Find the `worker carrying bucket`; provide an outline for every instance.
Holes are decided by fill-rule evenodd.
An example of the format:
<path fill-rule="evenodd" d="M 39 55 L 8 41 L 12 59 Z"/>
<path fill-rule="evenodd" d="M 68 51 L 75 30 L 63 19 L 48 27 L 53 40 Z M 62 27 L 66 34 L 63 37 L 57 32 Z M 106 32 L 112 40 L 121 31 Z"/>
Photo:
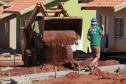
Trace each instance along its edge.
<path fill-rule="evenodd" d="M 104 35 L 104 25 L 101 25 L 102 29 L 99 27 L 98 26 L 97 19 L 96 18 L 92 18 L 91 22 L 91 26 L 88 31 L 87 35 L 87 39 L 91 42 L 90 43 L 92 54 L 93 60 L 88 67 L 91 71 L 93 68 L 95 69 L 98 69 L 98 61 L 100 57 L 100 37 Z"/>

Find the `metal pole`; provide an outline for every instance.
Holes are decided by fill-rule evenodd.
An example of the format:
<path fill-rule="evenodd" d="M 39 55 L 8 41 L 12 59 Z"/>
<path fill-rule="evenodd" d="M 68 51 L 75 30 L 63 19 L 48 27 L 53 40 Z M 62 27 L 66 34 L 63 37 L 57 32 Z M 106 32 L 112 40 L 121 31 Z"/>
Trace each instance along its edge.
<path fill-rule="evenodd" d="M 15 67 L 15 48 L 14 50 L 14 69 Z"/>

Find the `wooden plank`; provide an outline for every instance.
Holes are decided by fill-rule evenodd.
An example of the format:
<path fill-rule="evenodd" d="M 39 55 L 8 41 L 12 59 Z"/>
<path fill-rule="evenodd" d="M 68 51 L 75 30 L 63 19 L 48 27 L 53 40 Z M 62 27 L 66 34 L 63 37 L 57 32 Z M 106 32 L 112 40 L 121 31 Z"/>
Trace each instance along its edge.
<path fill-rule="evenodd" d="M 57 10 L 57 7 L 51 7 L 48 9 L 53 10 Z"/>
<path fill-rule="evenodd" d="M 55 78 L 57 78 L 57 67 L 55 65 Z"/>
<path fill-rule="evenodd" d="M 54 13 L 58 12 L 59 13 L 63 11 L 61 9 L 53 10 L 48 9 L 48 10 L 45 11 L 48 13 Z"/>
<path fill-rule="evenodd" d="M 80 64 L 78 67 L 78 73 L 80 76 Z"/>
<path fill-rule="evenodd" d="M 34 67 L 34 72 L 36 75 L 36 67 Z"/>
<path fill-rule="evenodd" d="M 118 73 L 120 73 L 120 67 L 118 67 Z"/>

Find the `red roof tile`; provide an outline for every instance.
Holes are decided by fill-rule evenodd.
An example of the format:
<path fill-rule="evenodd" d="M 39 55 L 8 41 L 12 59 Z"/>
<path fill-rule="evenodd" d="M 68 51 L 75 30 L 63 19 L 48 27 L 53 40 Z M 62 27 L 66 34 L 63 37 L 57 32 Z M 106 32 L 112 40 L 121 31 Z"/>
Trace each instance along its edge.
<path fill-rule="evenodd" d="M 9 8 L 5 11 L 14 11 L 19 12 L 30 7 L 35 6 L 37 2 L 39 3 L 40 2 L 47 1 L 45 0 L 16 0 L 4 6 L 13 6 Z"/>
<path fill-rule="evenodd" d="M 92 0 L 94 1 L 90 2 L 87 4 L 81 7 L 83 8 L 81 9 L 85 8 L 89 8 L 90 6 L 90 8 L 95 7 L 113 7 L 117 6 L 126 2 L 126 0 Z"/>
<path fill-rule="evenodd" d="M 3 6 L 1 6 L 0 9 L 0 15 L 2 15 L 3 14 L 2 9 L 3 11 Z"/>
<path fill-rule="evenodd" d="M 2 10 L 6 11 L 10 11 L 19 12 L 26 9 L 36 5 L 36 3 L 42 2 L 41 3 L 45 1 L 48 1 L 46 0 L 15 0 L 5 5 L 0 7 L 0 16 L 3 15 Z M 4 9 L 4 7 L 9 7 L 11 8 Z M 4 14 L 6 14 L 5 12 Z"/>

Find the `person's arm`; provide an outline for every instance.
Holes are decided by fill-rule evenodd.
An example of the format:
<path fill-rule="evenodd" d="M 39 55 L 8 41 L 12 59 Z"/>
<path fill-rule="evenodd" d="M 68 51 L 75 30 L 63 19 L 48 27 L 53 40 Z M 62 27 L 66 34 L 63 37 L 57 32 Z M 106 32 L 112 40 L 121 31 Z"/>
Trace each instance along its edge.
<path fill-rule="evenodd" d="M 91 41 L 90 36 L 87 36 L 87 38 L 90 42 Z"/>
<path fill-rule="evenodd" d="M 101 25 L 102 29 L 102 33 L 100 35 L 100 40 L 101 42 L 101 37 L 104 36 L 104 25 L 103 24 Z"/>
<path fill-rule="evenodd" d="M 101 25 L 103 33 L 101 33 L 101 36 L 104 36 L 104 25 Z"/>
<path fill-rule="evenodd" d="M 88 29 L 87 38 L 90 42 L 91 41 L 90 36 L 89 30 Z"/>

